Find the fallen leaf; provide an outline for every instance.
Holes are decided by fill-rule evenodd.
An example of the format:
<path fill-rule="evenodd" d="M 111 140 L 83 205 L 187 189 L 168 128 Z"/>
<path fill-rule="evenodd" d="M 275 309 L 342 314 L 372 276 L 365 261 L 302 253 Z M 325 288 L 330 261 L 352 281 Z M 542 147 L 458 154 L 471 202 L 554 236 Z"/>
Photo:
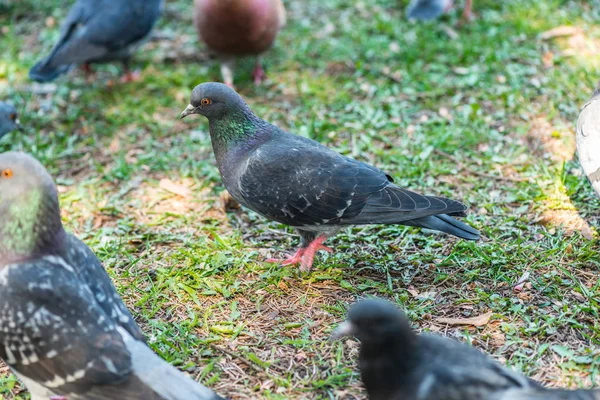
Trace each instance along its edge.
<path fill-rule="evenodd" d="M 567 36 L 571 36 L 577 34 L 580 30 L 580 28 L 573 26 L 561 26 L 554 28 L 544 32 L 540 36 L 541 40 L 546 40 L 558 37 Z"/>
<path fill-rule="evenodd" d="M 486 325 L 489 321 L 492 314 L 492 311 L 486 313 L 479 316 L 468 318 L 439 318 L 435 320 L 438 323 L 450 325 L 465 325 L 478 326 L 482 326 Z"/>
<path fill-rule="evenodd" d="M 178 184 L 174 182 L 169 179 L 164 178 L 160 180 L 159 185 L 160 188 L 169 192 L 175 194 L 179 195 L 183 197 L 191 197 L 191 192 L 189 188 L 185 186 Z"/>

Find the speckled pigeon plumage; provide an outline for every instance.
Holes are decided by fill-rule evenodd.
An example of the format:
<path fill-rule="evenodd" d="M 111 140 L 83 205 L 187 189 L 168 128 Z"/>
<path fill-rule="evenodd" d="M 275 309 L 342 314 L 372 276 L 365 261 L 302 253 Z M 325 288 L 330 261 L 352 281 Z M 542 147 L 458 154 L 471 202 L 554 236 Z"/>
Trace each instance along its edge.
<path fill-rule="evenodd" d="M 91 63 L 100 63 L 114 61 L 123 61 L 127 74 L 126 79 L 132 79 L 129 70 L 129 61 L 134 51 L 149 38 L 151 31 L 160 15 L 161 4 L 162 0 L 78 0 L 71 9 L 62 25 L 60 38 L 48 56 L 41 60 L 30 70 L 29 75 L 31 79 L 40 82 L 52 81 L 58 76 L 67 72 L 74 66 L 82 64 L 87 67 Z"/>
<path fill-rule="evenodd" d="M 233 86 L 233 66 L 237 57 L 256 56 L 256 64 L 253 73 L 254 81 L 258 84 L 266 77 L 261 64 L 260 55 L 272 46 L 279 31 L 285 24 L 286 20 L 285 9 L 281 0 L 194 0 L 194 24 L 200 38 L 207 46 L 213 52 L 221 58 L 221 72 L 225 83 L 229 86 Z"/>
<path fill-rule="evenodd" d="M 14 106 L 8 103 L 0 101 L 0 138 L 6 134 L 16 129 L 20 129 L 20 125 L 17 111 Z"/>
<path fill-rule="evenodd" d="M 362 380 L 371 400 L 569 400 L 600 400 L 600 394 L 595 391 L 580 390 L 574 391 L 546 389 L 518 373 L 504 367 L 488 356 L 474 348 L 454 340 L 433 334 L 417 334 L 412 330 L 404 313 L 390 302 L 374 298 L 358 302 L 351 307 L 346 320 L 333 333 L 332 337 L 336 339 L 345 336 L 355 336 L 360 340 L 359 365 Z"/>
<path fill-rule="evenodd" d="M 578 156 L 582 167 L 586 175 L 596 192 L 600 195 L 600 87 L 593 94 L 591 99 L 582 107 L 577 123 L 577 128 L 576 139 Z"/>
<path fill-rule="evenodd" d="M 433 196 L 424 196 L 401 188 L 394 184 L 391 176 L 376 168 L 341 155 L 312 140 L 288 133 L 258 118 L 235 91 L 220 83 L 203 83 L 193 90 L 190 104 L 182 114 L 182 118 L 190 114 L 200 114 L 208 117 L 213 148 L 223 182 L 233 198 L 243 205 L 268 218 L 296 228 L 302 239 L 302 248 L 283 264 L 301 263 L 301 270 L 310 270 L 315 252 L 320 249 L 332 251 L 322 243 L 344 226 L 372 224 L 398 224 L 416 226 L 437 230 L 471 240 L 479 239 L 479 232 L 449 215 L 463 215 L 466 207 L 457 201 Z"/>
<path fill-rule="evenodd" d="M 20 153 L 9 152 L 0 154 L 0 282 L 0 356 L 27 387 L 34 400 L 47 400 L 52 397 L 70 400 L 147 399 L 152 400 L 219 399 L 214 393 L 195 382 L 161 359 L 146 346 L 143 336 L 126 307 L 120 299 L 101 263 L 85 244 L 64 231 L 61 221 L 57 193 L 53 181 L 41 164 L 30 156 Z"/>

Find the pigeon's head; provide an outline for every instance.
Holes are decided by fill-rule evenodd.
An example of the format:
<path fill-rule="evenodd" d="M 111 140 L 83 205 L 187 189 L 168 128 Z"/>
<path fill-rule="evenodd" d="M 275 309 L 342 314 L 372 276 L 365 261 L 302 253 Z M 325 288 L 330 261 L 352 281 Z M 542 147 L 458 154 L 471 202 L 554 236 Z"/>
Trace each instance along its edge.
<path fill-rule="evenodd" d="M 56 235 L 62 231 L 56 188 L 50 176 L 44 167 L 35 159 L 27 154 L 16 152 L 0 153 L 0 258 L 26 256 L 50 243 Z"/>
<path fill-rule="evenodd" d="M 18 117 L 18 114 L 14 106 L 11 105 L 11 104 L 0 102 L 0 137 L 16 129 L 20 129 L 21 128 Z"/>
<path fill-rule="evenodd" d="M 207 82 L 196 86 L 193 90 L 190 99 L 190 103 L 181 114 L 180 118 L 184 118 L 191 114 L 199 114 L 204 116 L 211 120 L 218 119 L 240 111 L 245 111 L 249 109 L 241 96 L 231 88 L 221 83 L 213 82 Z"/>
<path fill-rule="evenodd" d="M 337 339 L 347 336 L 354 336 L 360 340 L 363 344 L 368 343 L 379 343 L 389 341 L 390 337 L 400 339 L 405 338 L 407 342 L 411 342 L 416 335 L 412 330 L 403 312 L 390 302 L 380 299 L 373 298 L 359 301 L 351 307 L 348 313 L 346 321 L 340 324 L 334 331 L 332 335 L 332 339 Z"/>

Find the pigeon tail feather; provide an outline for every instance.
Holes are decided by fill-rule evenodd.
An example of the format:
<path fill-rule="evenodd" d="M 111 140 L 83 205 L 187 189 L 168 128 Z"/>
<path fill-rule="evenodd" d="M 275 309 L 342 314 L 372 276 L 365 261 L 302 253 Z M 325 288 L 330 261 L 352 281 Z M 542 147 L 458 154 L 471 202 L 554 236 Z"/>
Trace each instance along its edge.
<path fill-rule="evenodd" d="M 404 224 L 414 226 L 440 231 L 468 240 L 477 240 L 481 237 L 479 231 L 466 224 L 451 217 L 445 214 L 440 214 L 438 215 L 434 215 L 405 222 Z"/>
<path fill-rule="evenodd" d="M 48 59 L 44 59 L 36 64 L 30 69 L 29 74 L 30 79 L 37 82 L 43 83 L 52 81 L 61 75 L 67 73 L 71 69 L 72 65 L 64 65 L 52 66 Z"/>

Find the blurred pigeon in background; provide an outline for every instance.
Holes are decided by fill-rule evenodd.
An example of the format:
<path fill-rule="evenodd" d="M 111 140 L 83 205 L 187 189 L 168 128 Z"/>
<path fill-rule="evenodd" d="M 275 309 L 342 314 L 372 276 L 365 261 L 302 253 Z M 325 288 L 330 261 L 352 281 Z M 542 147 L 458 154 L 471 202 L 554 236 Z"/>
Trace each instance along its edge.
<path fill-rule="evenodd" d="M 18 114 L 14 106 L 8 103 L 0 101 L 0 138 L 6 134 L 16 129 L 22 129 L 18 118 Z"/>
<path fill-rule="evenodd" d="M 59 40 L 51 51 L 49 55 L 40 61 L 29 71 L 29 75 L 32 80 L 40 82 L 48 82 L 67 72 L 74 66 L 83 64 L 87 73 L 91 72 L 89 64 L 116 61 L 120 61 L 124 64 L 125 74 L 121 80 L 125 82 L 137 79 L 137 73 L 132 73 L 129 68 L 129 62 L 133 52 L 149 38 L 152 30 L 160 14 L 162 0 L 78 0 L 72 8 L 63 23 Z"/>
<path fill-rule="evenodd" d="M 56 398 L 100 400 L 104 399 L 195 400 L 220 399 L 213 392 L 192 380 L 156 355 L 144 342 L 144 337 L 117 293 L 109 277 L 92 251 L 83 243 L 63 230 L 55 185 L 44 167 L 36 159 L 22 153 L 9 152 L 0 155 L 0 285 L 0 356 L 31 392 L 33 400 L 47 400 L 52 397 Z"/>
<path fill-rule="evenodd" d="M 434 196 L 424 196 L 401 188 L 395 185 L 391 176 L 374 167 L 341 155 L 312 140 L 286 132 L 256 116 L 240 96 L 232 89 L 220 83 L 204 83 L 193 88 L 190 103 L 181 115 L 200 114 L 208 118 L 213 148 L 221 176 L 227 189 L 235 199 L 243 205 L 268 218 L 293 227 L 301 234 L 302 245 L 295 255 L 284 261 L 283 265 L 301 263 L 301 271 L 310 271 L 317 250 L 334 251 L 322 244 L 326 239 L 334 235 L 344 226 L 374 224 L 397 224 L 415 226 L 441 231 L 469 240 L 479 239 L 478 231 L 450 216 L 462 216 L 467 207 L 457 201 Z"/>
<path fill-rule="evenodd" d="M 438 18 L 445 13 L 446 13 L 452 8 L 453 0 L 412 0 L 406 10 L 407 19 L 426 20 L 430 20 Z M 472 0 L 465 0 L 465 4 L 462 19 L 468 21 L 472 18 Z"/>
<path fill-rule="evenodd" d="M 578 119 L 576 133 L 577 150 L 580 163 L 588 179 L 599 196 L 600 194 L 600 86 L 594 92 L 590 100 L 583 106 Z"/>
<path fill-rule="evenodd" d="M 372 298 L 355 303 L 350 309 L 346 320 L 333 333 L 332 338 L 337 339 L 346 336 L 354 336 L 360 340 L 359 366 L 362 380 L 371 400 L 543 400 L 600 400 L 600 393 L 593 391 L 579 390 L 575 391 L 548 389 L 543 388 L 537 383 L 502 366 L 490 357 L 474 348 L 454 340 L 433 334 L 417 334 L 412 330 L 404 313 L 391 303 L 381 299 Z"/>
<path fill-rule="evenodd" d="M 220 57 L 222 78 L 228 86 L 233 87 L 233 66 L 237 57 L 250 56 L 256 56 L 256 64 L 252 74 L 256 84 L 260 83 L 266 78 L 260 55 L 271 47 L 279 31 L 285 24 L 286 18 L 285 9 L 281 0 L 194 0 L 194 24 L 201 40 L 206 44 L 208 48 Z"/>

